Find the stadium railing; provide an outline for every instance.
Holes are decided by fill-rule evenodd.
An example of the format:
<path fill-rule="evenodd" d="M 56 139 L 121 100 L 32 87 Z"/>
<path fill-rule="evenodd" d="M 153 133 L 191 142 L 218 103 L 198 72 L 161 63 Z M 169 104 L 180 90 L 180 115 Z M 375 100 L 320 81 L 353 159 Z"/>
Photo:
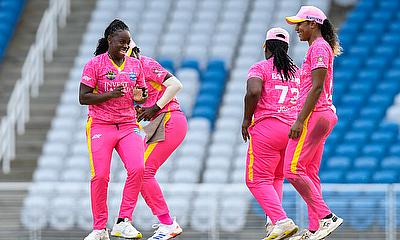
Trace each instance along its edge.
<path fill-rule="evenodd" d="M 16 132 L 20 135 L 24 134 L 25 130 L 25 124 L 29 119 L 29 113 L 30 97 L 37 97 L 39 93 L 39 86 L 43 83 L 44 73 L 44 61 L 51 62 L 53 58 L 53 54 L 57 47 L 57 39 L 58 27 L 63 28 L 66 24 L 66 19 L 70 11 L 70 0 L 49 0 L 49 7 L 45 12 L 40 22 L 36 36 L 36 41 L 31 46 L 21 71 L 21 79 L 18 79 L 16 83 L 7 106 L 7 114 L 1 119 L 0 132 L 0 161 L 2 161 L 2 169 L 4 173 L 10 173 L 10 161 L 15 158 L 15 146 Z"/>
<path fill-rule="evenodd" d="M 265 234 L 263 227 L 265 216 L 253 199 L 244 184 L 166 184 L 164 187 L 167 200 L 171 206 L 171 210 L 185 229 L 185 239 L 259 239 Z M 15 236 L 21 235 L 46 236 L 43 240 L 54 239 L 70 240 L 84 235 L 92 228 L 89 195 L 89 183 L 77 183 L 84 191 L 74 197 L 71 192 L 76 186 L 72 188 L 58 182 L 49 182 L 38 187 L 33 183 L 19 183 L 11 188 L 11 184 L 4 183 L 0 184 L 0 194 L 5 199 L 9 199 L 5 194 L 13 195 L 9 191 L 28 193 L 28 197 L 24 200 L 22 208 L 13 208 L 19 203 L 13 202 L 4 202 L 9 207 L 7 211 L 13 219 L 7 220 L 18 221 L 22 224 Z M 335 234 L 334 239 L 376 239 L 395 240 L 399 236 L 400 184 L 323 184 L 323 190 L 324 197 L 331 210 L 346 220 L 343 225 Z M 307 209 L 304 202 L 289 184 L 285 184 L 284 190 L 283 205 L 288 215 L 302 228 L 307 226 Z M 154 219 L 149 209 L 144 203 L 139 201 L 136 209 L 133 215 L 136 226 L 147 235 L 151 233 L 151 225 Z M 120 195 L 124 185 L 111 183 L 109 203 L 110 209 L 110 217 L 116 216 L 120 201 Z M 52 211 L 49 206 L 57 207 L 58 211 Z M 110 228 L 114 219 L 109 219 Z M 112 196 L 119 196 L 113 200 Z M 82 194 L 87 195 L 82 199 Z M 58 205 L 62 198 L 62 204 Z"/>

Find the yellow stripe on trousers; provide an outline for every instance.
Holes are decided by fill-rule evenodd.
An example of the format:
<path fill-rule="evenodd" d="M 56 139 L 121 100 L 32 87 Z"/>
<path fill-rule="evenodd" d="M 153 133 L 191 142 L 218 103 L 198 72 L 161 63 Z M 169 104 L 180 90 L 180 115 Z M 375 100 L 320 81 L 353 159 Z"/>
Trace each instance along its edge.
<path fill-rule="evenodd" d="M 157 144 L 157 142 L 155 143 L 153 143 L 149 145 L 148 146 L 145 151 L 144 156 L 144 161 L 146 164 L 146 162 L 148 158 L 155 148 Z M 167 122 L 170 120 L 171 116 L 171 112 L 169 111 L 168 111 L 165 116 L 164 118 L 164 122 L 163 124 L 165 129 L 165 127 Z"/>
<path fill-rule="evenodd" d="M 308 129 L 308 122 L 311 115 L 311 112 L 308 117 L 306 119 L 304 123 L 302 133 L 300 137 L 299 141 L 297 145 L 291 162 L 291 171 L 292 173 L 296 173 L 297 171 L 297 167 L 299 158 L 302 150 L 307 133 Z"/>
<path fill-rule="evenodd" d="M 248 175 L 249 180 L 252 181 L 253 179 L 253 168 L 254 158 L 253 147 L 252 138 L 250 134 L 248 135 L 250 136 L 249 143 L 249 148 L 248 152 L 249 156 Z"/>
<path fill-rule="evenodd" d="M 92 179 L 95 175 L 95 171 L 93 161 L 93 157 L 91 147 L 91 131 L 92 119 L 90 116 L 89 118 L 86 125 L 86 130 L 87 138 L 88 150 L 90 162 L 91 176 Z"/>

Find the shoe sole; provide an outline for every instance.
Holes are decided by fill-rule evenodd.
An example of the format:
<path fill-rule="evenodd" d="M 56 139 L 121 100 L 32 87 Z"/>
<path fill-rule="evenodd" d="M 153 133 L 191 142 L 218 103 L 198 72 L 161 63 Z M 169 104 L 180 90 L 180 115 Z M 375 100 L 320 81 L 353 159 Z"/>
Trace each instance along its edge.
<path fill-rule="evenodd" d="M 171 239 L 172 239 L 182 234 L 183 231 L 179 231 L 181 232 L 175 233 L 170 234 L 170 238 L 169 236 L 168 240 Z"/>
<path fill-rule="evenodd" d="M 339 221 L 336 227 L 331 230 L 327 235 L 322 237 L 323 238 L 318 238 L 318 240 L 323 240 L 329 236 L 338 228 L 342 225 L 344 220 L 340 218 L 338 218 L 338 222 Z"/>
<path fill-rule="evenodd" d="M 279 236 L 268 236 L 268 237 L 264 239 L 266 240 L 282 240 L 288 238 L 292 236 L 298 232 L 299 228 L 296 226 L 293 230 L 284 232 L 283 235 Z"/>
<path fill-rule="evenodd" d="M 116 233 L 111 233 L 112 238 L 113 237 L 117 237 L 121 239 L 121 238 L 124 239 L 140 239 L 142 238 L 142 234 L 140 233 L 135 237 L 131 238 L 133 237 L 128 237 L 122 236 L 122 234 L 118 232 Z"/>

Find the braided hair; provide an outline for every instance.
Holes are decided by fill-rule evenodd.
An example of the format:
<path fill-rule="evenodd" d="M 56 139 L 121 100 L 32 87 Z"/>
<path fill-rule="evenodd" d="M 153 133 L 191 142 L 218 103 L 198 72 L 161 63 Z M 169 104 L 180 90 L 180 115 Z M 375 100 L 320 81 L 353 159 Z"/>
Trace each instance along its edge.
<path fill-rule="evenodd" d="M 275 68 L 282 78 L 282 81 L 287 81 L 290 79 L 295 77 L 295 73 L 297 69 L 297 67 L 287 53 L 289 47 L 287 43 L 282 41 L 273 39 L 274 40 L 266 40 L 265 45 L 266 49 L 270 50 L 274 59 L 274 69 L 275 71 Z"/>
<path fill-rule="evenodd" d="M 336 31 L 331 23 L 328 19 L 325 19 L 322 25 L 320 25 L 321 33 L 324 40 L 328 42 L 331 47 L 333 51 L 335 56 L 337 56 L 341 54 L 342 52 L 342 48 L 340 45 L 340 44 Z"/>
<path fill-rule="evenodd" d="M 107 39 L 109 35 L 110 36 L 111 36 L 118 31 L 129 31 L 129 27 L 122 21 L 118 19 L 114 19 L 105 30 L 104 35 L 104 37 L 99 39 L 98 42 L 97 47 L 94 53 L 95 56 L 105 53 L 108 49 L 109 47 Z"/>

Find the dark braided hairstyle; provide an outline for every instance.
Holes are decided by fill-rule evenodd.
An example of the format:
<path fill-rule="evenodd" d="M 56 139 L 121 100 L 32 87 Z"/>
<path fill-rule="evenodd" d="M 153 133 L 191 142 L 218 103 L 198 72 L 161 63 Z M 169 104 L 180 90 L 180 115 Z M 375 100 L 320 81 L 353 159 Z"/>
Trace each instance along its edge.
<path fill-rule="evenodd" d="M 334 54 L 336 56 L 340 55 L 342 52 L 342 48 L 340 45 L 340 44 L 336 31 L 331 23 L 328 19 L 325 19 L 322 25 L 320 25 L 322 37 L 324 38 L 324 40 L 328 42 L 331 47 Z"/>
<path fill-rule="evenodd" d="M 287 43 L 283 41 L 274 39 L 272 40 L 266 40 L 265 45 L 266 49 L 270 50 L 274 59 L 274 70 L 276 69 L 279 74 L 281 75 L 282 79 L 282 81 L 286 81 L 295 77 L 295 73 L 297 69 L 296 65 L 294 64 L 292 59 L 291 59 L 287 53 L 289 47 Z"/>
<path fill-rule="evenodd" d="M 118 19 L 114 19 L 105 30 L 104 35 L 104 37 L 99 39 L 98 42 L 97 47 L 94 53 L 95 56 L 105 53 L 107 51 L 109 47 L 107 39 L 110 35 L 112 36 L 115 32 L 120 31 L 129 31 L 129 27 L 122 21 Z"/>

